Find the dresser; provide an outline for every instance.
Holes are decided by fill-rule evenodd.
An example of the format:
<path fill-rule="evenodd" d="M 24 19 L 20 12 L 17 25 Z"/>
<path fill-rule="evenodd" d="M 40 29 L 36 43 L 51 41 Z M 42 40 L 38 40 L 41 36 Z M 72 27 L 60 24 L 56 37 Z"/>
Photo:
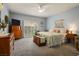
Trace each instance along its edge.
<path fill-rule="evenodd" d="M 12 25 L 12 32 L 14 33 L 15 39 L 23 38 L 22 37 L 22 33 L 21 26 L 17 25 Z"/>
<path fill-rule="evenodd" d="M 68 33 L 66 36 L 66 39 L 67 43 L 75 43 L 75 36 L 77 36 L 77 34 L 72 34 Z"/>
<path fill-rule="evenodd" d="M 11 34 L 4 36 L 0 36 L 0 55 L 3 56 L 8 56 L 13 55 L 14 47 L 14 34 L 12 32 Z"/>

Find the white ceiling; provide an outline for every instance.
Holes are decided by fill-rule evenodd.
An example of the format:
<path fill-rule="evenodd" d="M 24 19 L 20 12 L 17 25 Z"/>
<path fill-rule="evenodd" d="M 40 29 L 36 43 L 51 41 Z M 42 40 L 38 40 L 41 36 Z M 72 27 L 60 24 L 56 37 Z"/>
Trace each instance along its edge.
<path fill-rule="evenodd" d="M 48 17 L 52 15 L 53 15 L 66 11 L 79 5 L 79 4 L 75 3 L 53 3 L 41 4 L 45 6 L 42 6 L 46 9 L 45 10 L 44 12 L 38 12 L 39 9 L 38 8 L 39 4 L 37 3 L 7 3 L 7 5 L 11 12 L 19 13 L 27 15 L 30 15 L 42 17 Z"/>

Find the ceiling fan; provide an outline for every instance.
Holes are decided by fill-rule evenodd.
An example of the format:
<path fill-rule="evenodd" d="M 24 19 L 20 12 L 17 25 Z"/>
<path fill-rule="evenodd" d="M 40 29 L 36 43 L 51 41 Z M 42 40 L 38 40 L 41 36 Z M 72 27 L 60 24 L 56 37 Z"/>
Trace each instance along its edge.
<path fill-rule="evenodd" d="M 38 3 L 38 12 L 43 12 L 47 9 L 46 8 L 47 3 Z"/>

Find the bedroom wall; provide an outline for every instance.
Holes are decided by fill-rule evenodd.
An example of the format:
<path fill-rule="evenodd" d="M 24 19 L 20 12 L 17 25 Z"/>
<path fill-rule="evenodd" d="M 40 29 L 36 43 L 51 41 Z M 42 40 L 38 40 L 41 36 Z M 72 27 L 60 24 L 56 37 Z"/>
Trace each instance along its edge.
<path fill-rule="evenodd" d="M 54 26 L 56 20 L 64 19 L 64 22 L 65 28 L 69 28 L 69 26 L 73 26 L 73 28 L 75 28 L 77 33 L 79 34 L 79 29 L 78 31 L 79 27 L 79 6 L 76 7 L 62 13 L 57 14 L 48 18 L 47 21 L 47 28 L 48 30 L 54 28 L 55 24 Z"/>
<path fill-rule="evenodd" d="M 23 28 L 22 29 L 24 30 L 24 26 L 30 25 L 27 23 L 33 22 L 37 23 L 38 27 L 39 32 L 40 31 L 44 31 L 46 28 L 46 20 L 43 18 L 33 16 L 25 15 L 17 13 L 11 13 L 10 15 L 12 20 L 12 17 L 14 19 L 21 20 L 21 25 Z M 42 21 L 43 24 L 41 24 Z"/>

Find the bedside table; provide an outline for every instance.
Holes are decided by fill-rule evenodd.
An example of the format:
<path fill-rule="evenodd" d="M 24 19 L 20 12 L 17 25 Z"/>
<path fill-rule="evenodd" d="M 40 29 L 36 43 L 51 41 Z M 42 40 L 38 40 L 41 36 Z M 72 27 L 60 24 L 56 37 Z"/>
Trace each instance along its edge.
<path fill-rule="evenodd" d="M 77 36 L 77 34 L 69 34 L 69 32 L 66 36 L 66 39 L 67 43 L 75 43 L 75 36 Z"/>
<path fill-rule="evenodd" d="M 79 49 L 79 36 L 76 36 L 75 39 L 75 46 L 78 51 Z"/>

